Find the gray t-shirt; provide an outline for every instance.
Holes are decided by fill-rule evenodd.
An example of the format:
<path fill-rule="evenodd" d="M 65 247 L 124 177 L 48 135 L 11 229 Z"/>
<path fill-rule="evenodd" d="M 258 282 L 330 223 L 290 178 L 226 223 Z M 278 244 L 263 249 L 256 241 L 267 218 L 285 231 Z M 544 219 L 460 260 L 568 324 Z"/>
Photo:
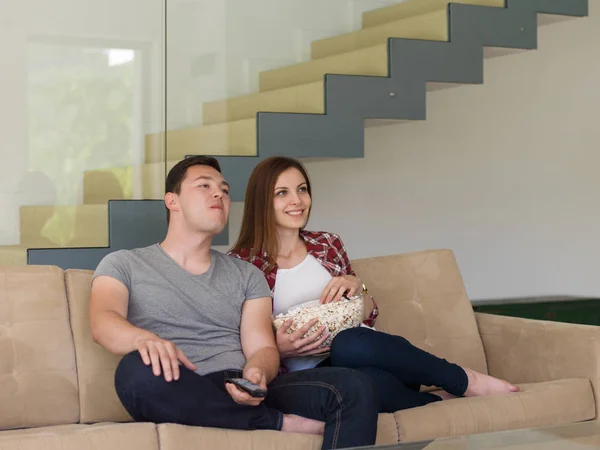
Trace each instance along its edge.
<path fill-rule="evenodd" d="M 243 369 L 246 360 L 243 354 L 240 339 L 241 312 L 243 301 L 270 296 L 270 290 L 262 272 L 253 265 L 213 250 L 210 251 L 211 261 L 209 269 L 204 274 L 196 275 L 190 273 L 177 264 L 157 243 L 148 247 L 131 250 L 120 250 L 106 256 L 97 267 L 94 276 L 109 276 L 122 282 L 129 289 L 128 321 L 136 326 L 154 333 L 163 339 L 172 341 L 197 367 L 200 375 L 228 369 Z"/>

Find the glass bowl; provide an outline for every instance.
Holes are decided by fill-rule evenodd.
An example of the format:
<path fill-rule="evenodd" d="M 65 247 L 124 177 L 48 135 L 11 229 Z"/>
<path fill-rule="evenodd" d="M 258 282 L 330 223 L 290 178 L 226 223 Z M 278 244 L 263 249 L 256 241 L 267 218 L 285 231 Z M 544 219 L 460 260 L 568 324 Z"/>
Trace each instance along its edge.
<path fill-rule="evenodd" d="M 320 319 L 303 337 L 310 335 L 316 332 L 320 326 L 324 326 L 329 335 L 319 347 L 320 348 L 329 347 L 335 336 L 344 330 L 360 326 L 363 319 L 363 298 L 362 294 L 348 299 L 344 298 L 337 302 L 322 304 L 317 300 L 304 303 L 295 306 L 284 312 L 272 316 L 273 325 L 276 331 L 283 325 L 286 320 L 292 319 L 293 323 L 287 331 L 288 334 L 293 333 L 306 324 L 315 318 Z"/>

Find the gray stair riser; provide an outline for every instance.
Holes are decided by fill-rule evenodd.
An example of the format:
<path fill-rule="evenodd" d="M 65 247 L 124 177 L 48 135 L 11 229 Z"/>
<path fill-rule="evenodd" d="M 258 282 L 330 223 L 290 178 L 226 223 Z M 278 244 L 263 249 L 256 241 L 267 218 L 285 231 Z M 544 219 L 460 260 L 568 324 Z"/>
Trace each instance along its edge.
<path fill-rule="evenodd" d="M 536 11 L 539 13 L 554 14 L 579 17 L 587 16 L 589 12 L 588 0 L 506 0 L 506 4 L 509 9 L 522 9 Z"/>
<path fill-rule="evenodd" d="M 460 4 L 450 4 L 449 11 L 450 43 L 475 43 L 485 46 L 526 49 L 537 49 L 537 15 L 536 11 L 519 8 L 492 8 Z"/>
<path fill-rule="evenodd" d="M 338 117 L 348 116 L 353 117 L 406 120 L 425 120 L 426 86 L 423 80 L 415 78 L 388 77 L 390 78 L 330 74 L 326 76 L 325 85 L 326 98 L 325 105 L 326 114 Z"/>
<path fill-rule="evenodd" d="M 479 84 L 483 82 L 483 46 L 477 43 L 465 43 L 441 42 L 418 40 L 409 40 L 393 38 L 389 40 L 390 54 L 390 73 L 392 78 L 398 79 L 400 83 L 410 85 L 416 81 L 427 82 L 439 82 L 473 84 Z"/>
<path fill-rule="evenodd" d="M 27 263 L 33 265 L 56 265 L 66 270 L 72 268 L 94 270 L 103 257 L 112 252 L 123 249 L 130 249 L 148 246 L 163 240 L 167 232 L 166 209 L 163 200 L 111 200 L 108 205 L 109 235 L 109 246 L 100 248 L 65 248 L 43 249 L 27 249 Z M 215 237 L 213 245 L 227 245 L 229 240 L 228 226 L 224 231 Z"/>

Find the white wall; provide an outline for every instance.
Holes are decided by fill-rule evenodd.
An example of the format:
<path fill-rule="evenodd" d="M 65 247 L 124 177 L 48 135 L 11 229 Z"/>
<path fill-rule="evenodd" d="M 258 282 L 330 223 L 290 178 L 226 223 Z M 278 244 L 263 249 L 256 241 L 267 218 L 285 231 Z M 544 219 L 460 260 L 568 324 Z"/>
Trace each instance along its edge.
<path fill-rule="evenodd" d="M 366 159 L 336 162 L 312 162 L 307 165 L 314 186 L 313 211 L 309 228 L 331 230 L 341 235 L 352 258 L 357 258 L 449 247 L 456 255 L 471 299 L 485 299 L 537 295 L 600 296 L 600 2 L 592 0 L 590 17 L 547 26 L 539 30 L 539 50 L 486 61 L 484 85 L 459 87 L 428 94 L 427 121 L 366 129 Z M 240 204 L 232 210 L 231 232 L 233 240 L 239 228 Z"/>
<path fill-rule="evenodd" d="M 362 160 L 328 163 L 312 163 L 308 165 L 315 187 L 315 208 L 311 227 L 336 231 L 341 234 L 353 258 L 397 253 L 432 248 L 449 248 L 455 251 L 471 299 L 481 299 L 536 295 L 600 295 L 600 2 L 591 0 L 590 18 L 569 21 L 539 28 L 539 50 L 486 61 L 484 85 L 453 88 L 428 95 L 428 113 L 426 122 L 367 129 L 366 158 Z"/>

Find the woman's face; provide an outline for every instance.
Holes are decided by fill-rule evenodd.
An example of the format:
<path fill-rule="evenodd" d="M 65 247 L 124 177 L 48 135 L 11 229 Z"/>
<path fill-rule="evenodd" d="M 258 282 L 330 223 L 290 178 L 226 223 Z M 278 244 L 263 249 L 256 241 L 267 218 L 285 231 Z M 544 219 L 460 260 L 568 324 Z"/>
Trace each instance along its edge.
<path fill-rule="evenodd" d="M 274 207 L 276 223 L 278 227 L 297 230 L 301 228 L 306 224 L 311 204 L 311 199 L 307 187 L 307 183 L 301 172 L 295 168 L 291 168 L 281 173 L 275 184 L 274 197 Z"/>

